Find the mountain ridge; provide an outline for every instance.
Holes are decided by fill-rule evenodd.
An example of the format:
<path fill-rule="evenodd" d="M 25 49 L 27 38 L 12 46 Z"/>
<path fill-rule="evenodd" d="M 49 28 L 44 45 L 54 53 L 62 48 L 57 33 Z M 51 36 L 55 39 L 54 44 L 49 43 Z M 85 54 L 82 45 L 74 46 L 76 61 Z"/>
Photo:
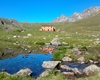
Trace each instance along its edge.
<path fill-rule="evenodd" d="M 74 12 L 72 16 L 70 17 L 68 17 L 63 14 L 64 18 L 63 19 L 62 15 L 59 17 L 58 17 L 52 21 L 53 23 L 58 22 L 74 22 L 81 19 L 88 18 L 91 14 L 92 16 L 96 14 L 96 13 L 100 13 L 100 6 L 95 6 L 91 7 L 83 11 L 82 13 Z"/>

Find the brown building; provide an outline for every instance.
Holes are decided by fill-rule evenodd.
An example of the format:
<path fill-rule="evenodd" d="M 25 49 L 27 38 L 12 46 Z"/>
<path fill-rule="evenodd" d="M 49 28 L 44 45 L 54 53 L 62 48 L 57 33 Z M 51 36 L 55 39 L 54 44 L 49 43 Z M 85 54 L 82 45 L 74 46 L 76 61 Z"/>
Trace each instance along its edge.
<path fill-rule="evenodd" d="M 53 26 L 42 26 L 40 29 L 40 31 L 55 31 L 55 27 Z"/>

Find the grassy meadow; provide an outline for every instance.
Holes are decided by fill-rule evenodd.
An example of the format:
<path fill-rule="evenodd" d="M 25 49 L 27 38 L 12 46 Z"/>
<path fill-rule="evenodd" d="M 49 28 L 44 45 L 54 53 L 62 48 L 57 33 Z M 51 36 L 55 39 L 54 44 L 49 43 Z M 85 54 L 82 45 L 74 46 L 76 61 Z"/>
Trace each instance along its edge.
<path fill-rule="evenodd" d="M 96 53 L 95 50 L 100 51 L 99 49 L 100 45 L 99 43 L 100 35 L 99 37 L 100 31 L 100 26 L 99 19 L 100 21 L 100 17 L 99 13 L 98 15 L 85 19 L 71 23 L 61 22 L 63 23 L 29 23 L 21 23 L 21 28 L 10 30 L 1 30 L 0 33 L 0 52 L 3 53 L 3 52 L 7 54 L 5 55 L 8 55 L 8 53 L 12 53 L 12 52 L 16 54 L 23 53 L 28 53 L 28 51 L 33 50 L 36 52 L 34 53 L 42 52 L 38 49 L 43 46 L 44 46 L 45 43 L 50 43 L 51 40 L 56 37 L 60 39 L 58 40 L 61 42 L 65 42 L 69 44 L 69 46 L 68 47 L 64 47 L 64 50 L 62 47 L 58 47 L 58 49 L 54 51 L 59 54 L 57 54 L 53 55 L 55 56 L 55 59 L 60 59 L 66 54 L 72 54 L 71 48 L 80 46 L 84 47 L 91 46 L 93 47 L 92 51 L 90 51 L 92 55 Z M 56 27 L 56 31 L 55 32 L 51 32 L 39 31 L 42 25 L 52 25 Z M 59 48 L 62 48 L 62 50 L 59 51 Z M 25 30 L 23 32 L 19 31 L 21 30 Z M 28 34 L 31 34 L 29 37 Z M 98 42 L 97 44 L 95 43 Z"/>
<path fill-rule="evenodd" d="M 59 73 L 55 75 L 54 72 L 55 71 L 51 71 L 49 75 L 44 77 L 35 79 L 34 77 L 18 76 L 13 76 L 15 75 L 12 76 L 8 75 L 5 73 L 0 73 L 0 80 L 100 80 L 100 77 L 99 77 L 96 75 L 88 77 L 82 78 L 76 78 L 74 77 L 70 79 L 71 78 L 68 79 L 64 77 L 61 73 Z"/>
<path fill-rule="evenodd" d="M 40 53 L 42 52 L 38 49 L 41 47 L 45 46 L 45 43 L 50 43 L 50 41 L 54 38 L 58 37 L 60 42 L 65 42 L 69 44 L 69 46 L 61 46 L 57 47 L 57 49 L 53 52 L 53 56 L 55 60 L 61 60 L 65 55 L 70 56 L 74 61 L 82 55 L 86 60 L 87 62 L 89 59 L 96 60 L 100 60 L 100 21 L 100 14 L 99 14 L 92 17 L 74 22 L 70 23 L 63 22 L 61 23 L 27 23 L 19 23 L 21 24 L 21 28 L 14 29 L 10 30 L 4 30 L 0 29 L 0 56 L 3 53 L 5 53 L 5 57 L 8 57 L 10 53 L 16 55 L 22 53 L 28 53 L 28 51 L 32 50 L 36 52 L 34 53 Z M 42 25 L 52 25 L 56 27 L 56 31 L 55 32 L 51 32 L 39 31 Z M 53 74 L 49 76 L 42 79 L 42 78 L 37 80 L 51 80 L 51 78 L 55 78 L 52 80 L 65 80 L 61 74 L 59 74 L 55 77 Z M 72 48 L 73 48 L 76 47 L 81 48 L 79 49 L 84 51 L 82 53 L 81 55 L 75 54 L 72 52 Z M 17 80 L 19 80 L 14 77 L 10 77 L 9 79 L 7 77 L 7 80 Z M 95 75 L 94 77 L 83 79 L 86 80 L 93 80 L 95 79 Z M 91 50 L 87 50 L 85 51 L 82 49 L 87 49 L 87 47 L 92 47 L 92 49 Z M 31 79 L 24 78 L 20 80 L 33 80 Z M 0 75 L 0 79 L 2 76 L 6 76 L 4 75 Z M 82 79 L 77 79 L 80 80 L 84 80 Z M 86 54 L 86 52 L 88 53 L 90 54 Z M 97 80 L 99 80 L 98 77 Z M 2 27 L 1 25 L 0 28 Z M 22 30 L 24 31 L 19 31 Z M 27 35 L 30 34 L 32 35 Z M 3 79 L 6 80 L 5 78 Z M 60 75 L 60 79 L 59 77 Z"/>

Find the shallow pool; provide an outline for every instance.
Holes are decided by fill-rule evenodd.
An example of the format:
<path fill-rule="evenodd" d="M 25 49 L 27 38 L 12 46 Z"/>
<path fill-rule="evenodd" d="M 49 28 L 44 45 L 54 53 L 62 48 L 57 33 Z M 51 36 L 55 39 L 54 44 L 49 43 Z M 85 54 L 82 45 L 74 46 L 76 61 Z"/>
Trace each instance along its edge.
<path fill-rule="evenodd" d="M 31 54 L 25 55 L 21 54 L 13 58 L 7 58 L 3 60 L 0 60 L 0 70 L 1 72 L 3 68 L 4 69 L 7 70 L 5 71 L 11 74 L 13 74 L 17 72 L 22 69 L 28 68 L 32 70 L 33 72 L 33 74 L 31 74 L 35 77 L 38 77 L 40 73 L 41 74 L 44 70 L 42 67 L 43 60 L 44 61 L 51 61 L 52 59 L 52 54 Z"/>

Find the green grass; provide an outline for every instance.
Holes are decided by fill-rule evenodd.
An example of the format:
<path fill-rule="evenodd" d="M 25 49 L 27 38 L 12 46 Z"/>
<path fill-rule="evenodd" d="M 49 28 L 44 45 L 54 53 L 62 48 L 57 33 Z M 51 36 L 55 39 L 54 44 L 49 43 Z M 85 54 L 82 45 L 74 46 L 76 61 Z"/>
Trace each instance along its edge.
<path fill-rule="evenodd" d="M 91 17 L 81 20 L 71 23 L 64 22 L 58 23 L 21 23 L 21 26 L 17 26 L 17 27 L 13 25 L 11 26 L 9 26 L 9 28 L 4 30 L 4 28 L 8 28 L 7 27 L 0 24 L 0 56 L 4 51 L 5 55 L 4 58 L 7 57 L 9 57 L 13 52 L 15 56 L 21 53 L 28 53 L 29 50 L 36 50 L 35 54 L 36 53 L 41 52 L 39 49 L 39 48 L 44 46 L 46 44 L 44 43 L 49 43 L 52 39 L 58 36 L 60 42 L 65 42 L 69 44 L 69 46 L 65 47 L 60 46 L 54 51 L 53 56 L 54 60 L 60 60 L 65 56 L 69 56 L 75 61 L 81 56 L 83 56 L 87 62 L 91 59 L 91 60 L 98 61 L 100 60 L 100 44 L 96 45 L 93 43 L 97 40 L 95 39 L 100 39 L 100 13 L 96 15 L 92 17 Z M 33 80 L 35 79 L 31 77 L 19 76 L 10 76 L 6 74 L 2 73 L 0 73 L 0 80 Z M 41 78 L 36 79 L 39 80 L 69 80 L 65 78 L 64 77 L 61 73 L 59 73 L 56 75 L 55 76 L 54 71 L 52 71 L 48 76 Z M 39 31 L 42 25 L 52 25 L 56 27 L 56 31 L 55 32 L 51 32 Z M 100 80 L 100 78 L 97 76 L 89 76 L 91 77 L 81 78 L 76 79 L 78 80 Z M 79 46 L 83 46 L 78 48 L 81 50 L 83 50 L 81 54 L 81 55 L 72 52 L 72 48 L 77 47 Z M 87 50 L 87 46 L 91 46 L 93 48 L 88 49 Z M 33 35 L 28 37 L 27 38 L 27 34 L 29 34 L 29 33 Z M 6 21 L 5 20 L 6 24 L 10 24 L 10 23 Z M 18 37 L 14 38 L 15 34 Z M 24 32 L 19 31 L 21 30 L 24 30 Z M 87 51 L 90 54 L 86 54 Z"/>
<path fill-rule="evenodd" d="M 93 76 L 82 78 L 76 79 L 79 80 L 100 80 L 100 76 L 99 78 L 96 74 L 95 76 Z"/>
<path fill-rule="evenodd" d="M 36 53 L 40 52 L 39 48 L 43 46 L 44 46 L 45 43 L 49 43 L 52 39 L 58 36 L 60 42 L 65 42 L 69 44 L 69 47 L 67 48 L 71 48 L 71 49 L 65 49 L 63 48 L 59 50 L 59 47 L 56 51 L 55 49 L 54 56 L 54 57 L 57 61 L 57 59 L 61 59 L 64 55 L 74 55 L 71 51 L 72 48 L 74 47 L 77 47 L 79 45 L 84 46 L 82 47 L 92 46 L 94 51 L 92 53 L 90 52 L 88 53 L 94 54 L 94 53 L 98 54 L 94 56 L 98 57 L 97 55 L 99 54 L 100 50 L 98 49 L 97 50 L 96 52 L 95 49 L 96 48 L 99 48 L 100 45 L 95 45 L 94 43 L 98 37 L 100 40 L 100 35 L 99 37 L 100 31 L 99 32 L 100 28 L 100 14 L 97 15 L 86 19 L 85 19 L 71 23 L 61 22 L 63 23 L 29 23 L 31 24 L 27 23 L 21 23 L 21 28 L 16 28 L 12 30 L 3 30 L 0 28 L 1 29 L 0 34 L 0 50 L 1 54 L 3 52 L 7 53 L 8 52 L 7 48 L 9 48 L 13 49 L 13 52 L 11 53 L 16 52 L 20 53 L 21 50 L 23 52 L 21 53 L 26 53 L 30 50 L 36 50 Z M 54 25 L 56 27 L 56 31 L 55 32 L 51 32 L 39 31 L 39 29 L 40 29 L 42 25 Z M 85 57 L 87 60 L 93 56 L 88 55 L 88 57 Z M 33 35 L 28 37 L 27 38 L 27 34 L 29 34 L 29 33 Z M 15 36 L 16 34 L 17 38 L 13 38 L 13 36 Z M 24 32 L 20 32 L 20 30 L 24 30 Z M 1 28 L 3 26 L 1 25 L 0 25 Z"/>
<path fill-rule="evenodd" d="M 37 80 L 66 80 L 68 79 L 64 79 L 66 78 L 60 73 L 55 74 L 55 71 L 51 71 L 49 74 L 49 75 L 46 76 L 41 78 L 37 78 Z"/>
<path fill-rule="evenodd" d="M 50 74 L 44 77 L 39 78 L 35 79 L 32 77 L 18 76 L 12 76 L 8 75 L 5 73 L 0 73 L 0 80 L 73 80 L 71 79 L 66 78 L 60 73 L 55 74 L 55 71 L 51 71 Z M 96 76 L 98 75 L 93 75 L 95 76 L 91 76 L 82 78 L 75 78 L 75 80 L 100 80 L 100 77 Z"/>
<path fill-rule="evenodd" d="M 3 72 L 1 73 L 0 74 L 0 80 L 35 80 L 35 79 L 31 77 L 21 76 L 16 76 L 12 75 L 12 76 L 7 74 Z"/>

